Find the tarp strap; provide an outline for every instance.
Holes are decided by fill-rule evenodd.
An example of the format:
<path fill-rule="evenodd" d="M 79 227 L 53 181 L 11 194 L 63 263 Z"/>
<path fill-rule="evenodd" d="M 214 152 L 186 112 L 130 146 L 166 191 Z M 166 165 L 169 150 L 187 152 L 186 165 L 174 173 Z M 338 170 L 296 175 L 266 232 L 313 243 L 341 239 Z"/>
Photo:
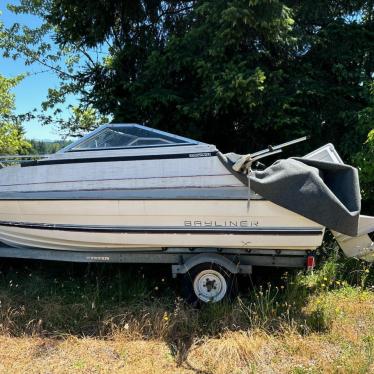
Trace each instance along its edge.
<path fill-rule="evenodd" d="M 248 193 L 247 206 L 247 213 L 249 213 L 250 208 L 251 194 L 250 179 L 252 172 L 252 168 L 251 170 L 250 164 L 247 170 L 248 189 Z"/>

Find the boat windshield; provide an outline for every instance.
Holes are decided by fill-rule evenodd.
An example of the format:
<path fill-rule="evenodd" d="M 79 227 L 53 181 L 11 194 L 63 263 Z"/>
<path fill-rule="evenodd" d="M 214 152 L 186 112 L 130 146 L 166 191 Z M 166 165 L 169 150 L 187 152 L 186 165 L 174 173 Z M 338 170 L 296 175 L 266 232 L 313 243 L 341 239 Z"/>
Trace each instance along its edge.
<path fill-rule="evenodd" d="M 73 145 L 69 150 L 70 151 L 98 150 L 103 149 L 130 148 L 155 147 L 163 146 L 182 145 L 195 144 L 197 143 L 189 139 L 139 125 L 121 125 L 110 126 L 109 126 L 97 131 Z"/>

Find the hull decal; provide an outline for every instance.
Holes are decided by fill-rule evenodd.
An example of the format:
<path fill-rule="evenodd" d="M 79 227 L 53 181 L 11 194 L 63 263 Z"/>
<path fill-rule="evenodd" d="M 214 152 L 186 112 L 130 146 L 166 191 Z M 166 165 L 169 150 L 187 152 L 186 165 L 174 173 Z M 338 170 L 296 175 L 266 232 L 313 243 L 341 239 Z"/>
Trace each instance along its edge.
<path fill-rule="evenodd" d="M 18 222 L 0 221 L 0 226 L 42 230 L 72 231 L 79 232 L 107 233 L 152 234 L 214 234 L 251 235 L 275 235 L 298 236 L 310 235 L 315 236 L 323 234 L 323 230 L 319 228 L 310 228 L 306 227 L 298 228 L 271 227 L 263 228 L 250 228 L 246 227 L 242 228 L 226 227 L 227 228 L 217 227 L 211 227 L 207 228 L 203 227 L 150 226 L 143 227 L 131 226 L 116 226 L 94 225 L 74 225 L 38 223 Z"/>
<path fill-rule="evenodd" d="M 127 156 L 98 157 L 85 158 L 63 159 L 52 159 L 40 160 L 26 161 L 21 164 L 22 167 L 37 166 L 44 165 L 48 165 L 86 163 L 108 162 L 127 161 L 147 160 L 170 159 L 181 159 L 186 158 L 207 157 L 211 157 L 216 156 L 218 152 L 217 151 L 213 152 L 177 154 L 169 154 L 149 155 Z"/>

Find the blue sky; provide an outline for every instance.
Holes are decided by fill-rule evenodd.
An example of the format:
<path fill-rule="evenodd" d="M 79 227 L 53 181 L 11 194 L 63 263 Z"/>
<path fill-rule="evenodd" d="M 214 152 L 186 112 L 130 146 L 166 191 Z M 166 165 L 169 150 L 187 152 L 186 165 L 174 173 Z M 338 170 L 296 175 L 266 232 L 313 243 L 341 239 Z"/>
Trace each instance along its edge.
<path fill-rule="evenodd" d="M 58 78 L 51 72 L 45 71 L 45 68 L 35 65 L 27 67 L 21 59 L 14 61 L 11 59 L 6 59 L 0 56 L 0 74 L 6 77 L 12 77 L 24 73 L 30 73 L 13 91 L 16 99 L 16 113 L 24 113 L 32 110 L 35 108 L 40 109 L 40 105 L 47 95 L 48 88 L 56 88 L 58 85 Z M 17 0 L 0 0 L 0 12 L 1 10 L 0 21 L 9 26 L 15 22 L 31 27 L 40 25 L 40 20 L 34 16 L 26 15 L 16 15 L 10 12 L 6 8 L 6 3 L 18 4 Z M 26 132 L 26 137 L 30 139 L 53 140 L 60 138 L 57 127 L 51 126 L 42 126 L 35 120 L 23 124 Z M 72 98 L 69 103 L 73 103 L 77 100 Z M 68 115 L 67 110 L 64 115 Z"/>

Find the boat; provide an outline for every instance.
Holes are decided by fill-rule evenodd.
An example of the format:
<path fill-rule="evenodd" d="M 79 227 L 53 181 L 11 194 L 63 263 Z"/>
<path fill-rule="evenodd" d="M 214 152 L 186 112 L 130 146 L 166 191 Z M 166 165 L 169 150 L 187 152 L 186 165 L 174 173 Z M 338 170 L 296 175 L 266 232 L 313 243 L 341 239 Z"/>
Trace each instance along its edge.
<path fill-rule="evenodd" d="M 248 165 L 252 167 L 262 157 L 279 153 L 282 147 L 270 147 L 263 151 L 249 155 L 222 154 L 215 146 L 138 124 L 106 124 L 54 154 L 0 168 L 0 241 L 9 247 L 22 248 L 37 248 L 61 251 L 158 251 L 168 248 L 214 248 L 264 251 L 268 250 L 285 251 L 313 251 L 321 245 L 325 231 L 325 225 L 270 200 L 251 189 Z M 325 147 L 316 153 L 308 155 L 304 159 L 321 159 L 321 154 L 329 154 L 336 163 L 342 161 L 334 150 Z M 371 220 L 366 231 L 374 229 Z"/>

